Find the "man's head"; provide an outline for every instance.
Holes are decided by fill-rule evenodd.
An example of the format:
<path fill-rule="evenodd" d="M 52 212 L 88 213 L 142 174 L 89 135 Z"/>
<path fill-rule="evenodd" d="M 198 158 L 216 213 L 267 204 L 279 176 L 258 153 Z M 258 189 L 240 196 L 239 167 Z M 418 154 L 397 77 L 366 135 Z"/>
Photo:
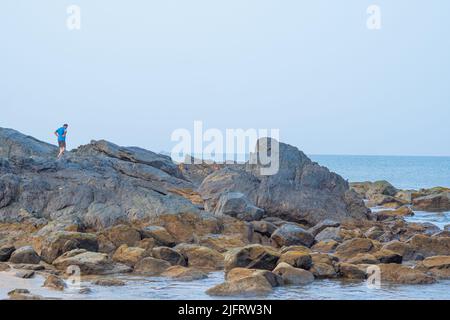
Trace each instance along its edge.
<path fill-rule="evenodd" d="M 63 127 L 67 129 L 68 128 L 68 124 L 64 124 Z"/>

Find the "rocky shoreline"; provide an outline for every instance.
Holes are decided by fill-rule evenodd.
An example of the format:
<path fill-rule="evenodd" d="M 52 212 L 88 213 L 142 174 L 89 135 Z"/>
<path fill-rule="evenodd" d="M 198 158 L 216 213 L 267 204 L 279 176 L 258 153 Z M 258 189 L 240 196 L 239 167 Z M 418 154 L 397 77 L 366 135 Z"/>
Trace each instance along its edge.
<path fill-rule="evenodd" d="M 410 223 L 404 220 L 416 210 L 435 212 L 450 211 L 450 189 L 441 187 L 417 190 L 398 190 L 386 181 L 349 183 L 340 176 L 313 162 L 294 146 L 280 143 L 280 171 L 273 176 L 260 176 L 258 165 L 242 164 L 174 164 L 169 157 L 136 147 L 121 147 L 106 141 L 95 141 L 71 151 L 60 161 L 55 161 L 56 147 L 9 129 L 0 129 L 0 272 L 8 272 L 21 279 L 30 279 L 38 275 L 46 279 L 42 285 L 53 290 L 65 290 L 74 265 L 79 269 L 82 278 L 101 286 L 120 286 L 124 284 L 114 276 L 121 274 L 132 274 L 151 277 L 155 276 L 184 281 L 194 281 L 206 278 L 211 271 L 224 271 L 226 281 L 206 290 L 210 296 L 224 296 L 267 295 L 278 286 L 306 285 L 319 279 L 346 279 L 365 281 L 375 264 L 381 272 L 381 281 L 404 284 L 429 284 L 450 278 L 450 229 L 448 225 L 442 230 L 431 224 Z M 11 288 L 10 299 L 46 299 L 29 291 L 25 288 Z"/>

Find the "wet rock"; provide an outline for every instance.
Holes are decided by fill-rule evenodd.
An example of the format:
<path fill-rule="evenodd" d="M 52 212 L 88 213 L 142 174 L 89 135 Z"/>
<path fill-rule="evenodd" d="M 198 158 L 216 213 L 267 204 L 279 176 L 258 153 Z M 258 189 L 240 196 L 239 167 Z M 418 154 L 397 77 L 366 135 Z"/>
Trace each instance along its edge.
<path fill-rule="evenodd" d="M 14 252 L 15 248 L 14 246 L 2 246 L 4 247 L 0 247 L 0 262 L 5 262 L 9 260 L 11 256 L 12 253 Z"/>
<path fill-rule="evenodd" d="M 424 268 L 426 272 L 430 273 L 434 276 L 441 279 L 446 279 L 450 278 L 450 256 L 432 256 L 434 257 L 429 257 L 423 260 L 421 263 Z"/>
<path fill-rule="evenodd" d="M 432 237 L 425 235 L 421 235 L 419 234 L 412 237 L 408 242 L 408 243 L 413 249 L 416 253 L 419 253 L 425 257 L 429 257 L 439 255 L 450 255 L 450 237 Z"/>
<path fill-rule="evenodd" d="M 29 290 L 25 289 L 15 289 L 9 292 L 8 293 L 9 299 L 12 300 L 43 300 L 44 298 L 42 296 L 36 295 L 31 294 Z"/>
<path fill-rule="evenodd" d="M 281 255 L 279 261 L 278 259 L 278 264 L 282 263 L 286 263 L 294 267 L 303 269 L 308 270 L 311 268 L 312 264 L 312 259 L 310 255 L 306 253 L 299 251 L 289 251 Z"/>
<path fill-rule="evenodd" d="M 10 268 L 8 264 L 4 263 L 1 263 L 0 261 L 0 272 L 2 272 L 10 270 Z"/>
<path fill-rule="evenodd" d="M 67 286 L 64 280 L 57 276 L 53 275 L 49 275 L 46 279 L 43 285 L 43 287 L 51 288 L 52 289 L 56 290 L 63 291 Z"/>
<path fill-rule="evenodd" d="M 158 226 L 148 226 L 144 228 L 141 231 L 143 238 L 152 238 L 156 240 L 159 245 L 168 247 L 172 247 L 176 245 L 176 241 L 174 237 L 169 233 L 167 231 L 164 227 Z"/>
<path fill-rule="evenodd" d="M 104 278 L 102 279 L 98 279 L 93 281 L 92 283 L 95 285 L 108 287 L 125 286 L 126 283 L 123 281 L 118 279 L 108 278 Z"/>
<path fill-rule="evenodd" d="M 243 268 L 256 269 L 272 270 L 275 268 L 280 257 L 280 254 L 271 247 L 254 244 L 255 245 L 250 245 L 240 248 L 233 249 L 225 253 L 225 270 L 228 271 L 234 268 L 241 267 Z"/>
<path fill-rule="evenodd" d="M 381 249 L 381 250 L 376 252 L 373 254 L 374 256 L 380 263 L 385 264 L 394 263 L 401 264 L 403 259 L 401 255 L 395 252 L 385 249 Z"/>
<path fill-rule="evenodd" d="M 398 191 L 394 186 L 387 181 L 383 180 L 379 181 L 376 181 L 368 185 L 368 189 L 367 190 L 366 195 L 369 199 L 370 195 L 379 194 L 390 196 L 395 196 Z"/>
<path fill-rule="evenodd" d="M 228 215 L 236 218 L 241 220 L 248 221 L 260 220 L 263 216 L 264 210 L 259 208 L 252 204 L 250 200 L 242 193 L 238 192 L 227 192 L 229 193 L 222 194 L 219 199 L 214 212 L 217 215 Z"/>
<path fill-rule="evenodd" d="M 327 253 L 335 252 L 334 251 L 339 244 L 339 243 L 334 240 L 323 240 L 325 241 L 320 241 L 313 245 L 311 248 L 311 249 L 316 252 Z"/>
<path fill-rule="evenodd" d="M 315 241 L 319 242 L 322 241 L 326 241 L 333 240 L 338 242 L 342 241 L 342 236 L 341 238 L 340 231 L 341 231 L 340 227 L 327 227 L 321 231 L 316 235 L 315 240 Z"/>
<path fill-rule="evenodd" d="M 243 278 L 254 276 L 263 276 L 270 283 L 272 287 L 276 287 L 282 285 L 283 281 L 282 277 L 270 271 L 266 270 L 255 269 L 239 268 L 234 268 L 226 273 L 226 281 L 237 281 Z"/>
<path fill-rule="evenodd" d="M 271 239 L 274 244 L 279 247 L 295 245 L 303 245 L 309 247 L 314 243 L 314 239 L 313 235 L 304 229 L 294 224 L 285 224 L 280 227 L 272 234 Z"/>
<path fill-rule="evenodd" d="M 443 193 L 427 195 L 427 196 L 416 198 L 413 201 L 413 209 L 416 210 L 435 212 L 447 211 L 450 210 L 450 192 L 443 192 Z"/>
<path fill-rule="evenodd" d="M 60 270 L 68 271 L 68 267 L 73 266 L 78 266 L 82 275 L 97 275 L 130 272 L 131 268 L 122 264 L 113 262 L 108 256 L 107 254 L 94 252 L 89 252 L 83 249 L 77 249 L 65 253 L 56 259 L 53 263 L 54 266 Z"/>
<path fill-rule="evenodd" d="M 314 263 L 314 264 L 309 271 L 315 276 L 313 277 L 320 279 L 333 278 L 337 277 L 337 273 L 333 265 L 328 264 L 318 262 L 320 263 Z"/>
<path fill-rule="evenodd" d="M 282 277 L 284 284 L 291 285 L 305 285 L 310 283 L 314 281 L 314 275 L 310 272 L 300 268 L 296 268 L 286 263 L 282 262 L 277 265 L 277 267 L 272 272 Z"/>
<path fill-rule="evenodd" d="M 46 262 L 51 264 L 55 259 L 64 253 L 76 249 L 86 249 L 87 251 L 91 251 L 95 252 L 99 249 L 97 238 L 95 234 L 76 232 L 59 231 L 51 234 L 43 239 L 41 243 L 41 258 Z"/>
<path fill-rule="evenodd" d="M 356 265 L 357 264 L 344 263 L 342 262 L 337 264 L 339 272 L 338 270 L 340 276 L 347 279 L 366 279 L 367 277 L 367 265 L 362 264 Z"/>
<path fill-rule="evenodd" d="M 192 281 L 199 280 L 207 278 L 207 274 L 204 272 L 200 270 L 193 268 L 188 268 L 180 265 L 177 265 L 170 267 L 161 274 L 162 276 L 172 278 L 177 280 L 186 281 Z"/>
<path fill-rule="evenodd" d="M 158 276 L 160 275 L 169 268 L 171 267 L 171 264 L 167 261 L 150 257 L 148 257 L 141 260 L 135 265 L 134 272 L 144 275 L 149 276 Z"/>
<path fill-rule="evenodd" d="M 187 262 L 185 258 L 182 254 L 175 250 L 171 248 L 167 247 L 156 247 L 152 249 L 152 256 L 155 258 L 167 261 L 172 265 L 187 266 Z"/>
<path fill-rule="evenodd" d="M 272 292 L 272 286 L 263 275 L 258 275 L 241 278 L 234 281 L 226 281 L 207 290 L 206 293 L 212 296 L 257 296 L 266 295 Z"/>
<path fill-rule="evenodd" d="M 317 224 L 313 227 L 307 230 L 315 237 L 322 231 L 327 228 L 332 227 L 334 228 L 339 227 L 340 223 L 336 221 L 329 219 L 325 219 Z"/>
<path fill-rule="evenodd" d="M 348 259 L 360 253 L 370 253 L 376 250 L 376 249 L 372 241 L 373 240 L 361 238 L 354 238 L 356 239 L 351 239 L 344 242 L 337 247 L 335 251 L 336 256 L 343 259 Z"/>
<path fill-rule="evenodd" d="M 385 235 L 385 231 L 380 227 L 378 226 L 374 226 L 370 228 L 365 232 L 364 231 L 364 236 L 370 239 L 374 240 L 379 239 L 384 235 Z"/>
<path fill-rule="evenodd" d="M 379 265 L 381 273 L 381 281 L 385 281 L 402 284 L 427 284 L 434 283 L 436 280 L 432 277 L 421 271 L 403 265 L 397 264 L 381 264 Z"/>
<path fill-rule="evenodd" d="M 12 253 L 9 262 L 17 264 L 21 263 L 30 264 L 37 264 L 39 263 L 41 259 L 40 258 L 35 251 L 31 246 L 27 246 L 19 248 Z"/>
<path fill-rule="evenodd" d="M 410 207 L 406 206 L 403 206 L 395 210 L 385 210 L 377 212 L 376 215 L 378 221 L 383 221 L 392 218 L 401 218 L 414 215 L 414 213 Z"/>
<path fill-rule="evenodd" d="M 137 247 L 129 247 L 129 246 L 125 244 L 123 245 L 122 245 L 117 249 L 112 257 L 114 261 L 122 263 L 131 267 L 133 267 L 138 261 L 151 254 L 148 252 L 144 249 Z"/>
<path fill-rule="evenodd" d="M 35 275 L 35 271 L 29 270 L 19 270 L 19 271 L 15 273 L 15 276 L 19 278 L 28 279 L 33 278 Z"/>
<path fill-rule="evenodd" d="M 216 270 L 223 268 L 224 264 L 224 258 L 222 254 L 217 251 L 207 247 L 191 244 L 178 244 L 174 249 L 179 252 L 184 256 L 187 261 L 189 267 L 193 267 Z"/>
<path fill-rule="evenodd" d="M 373 194 L 368 196 L 368 199 L 367 206 L 372 207 L 381 206 L 390 208 L 394 208 L 396 209 L 404 205 L 408 204 L 408 203 L 400 199 L 395 198 L 392 196 L 385 195 L 381 194 Z"/>

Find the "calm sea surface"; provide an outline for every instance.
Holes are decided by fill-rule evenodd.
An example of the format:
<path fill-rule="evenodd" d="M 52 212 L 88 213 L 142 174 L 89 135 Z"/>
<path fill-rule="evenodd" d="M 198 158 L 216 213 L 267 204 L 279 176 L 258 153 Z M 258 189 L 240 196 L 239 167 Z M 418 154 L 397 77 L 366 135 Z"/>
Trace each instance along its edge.
<path fill-rule="evenodd" d="M 311 159 L 339 174 L 351 182 L 356 181 L 366 181 L 387 180 L 396 187 L 400 189 L 411 189 L 428 188 L 438 186 L 450 187 L 450 157 L 426 157 L 404 156 L 361 156 L 311 155 Z"/>

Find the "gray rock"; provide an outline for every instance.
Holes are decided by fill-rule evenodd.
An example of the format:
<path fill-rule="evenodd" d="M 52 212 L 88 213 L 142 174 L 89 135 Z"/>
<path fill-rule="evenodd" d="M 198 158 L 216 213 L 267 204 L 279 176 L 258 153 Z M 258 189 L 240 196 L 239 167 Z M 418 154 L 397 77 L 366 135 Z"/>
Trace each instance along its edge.
<path fill-rule="evenodd" d="M 24 264 L 37 264 L 39 263 L 41 259 L 40 258 L 35 251 L 31 246 L 27 246 L 19 248 L 12 253 L 9 261 L 12 263 L 19 264 L 23 263 Z"/>
<path fill-rule="evenodd" d="M 8 158 L 15 157 L 48 157 L 57 155 L 57 147 L 40 141 L 32 137 L 24 135 L 12 129 L 4 128 L 0 128 L 0 157 Z"/>
<path fill-rule="evenodd" d="M 260 220 L 263 216 L 264 212 L 265 211 L 253 205 L 250 201 L 244 194 L 237 192 L 230 192 L 224 194 L 220 197 L 215 209 L 215 215 L 227 215 L 246 221 Z"/>
<path fill-rule="evenodd" d="M 264 210 L 267 216 L 276 216 L 291 221 L 315 224 L 327 218 L 339 221 L 351 217 L 361 219 L 367 219 L 369 213 L 362 200 L 355 192 L 350 190 L 347 182 L 340 176 L 313 162 L 303 153 L 296 148 L 287 144 L 279 143 L 279 169 L 276 174 L 268 176 L 261 175 L 261 166 L 257 164 L 248 164 L 245 169 L 237 168 L 226 168 L 216 171 L 204 179 L 198 190 L 206 203 L 206 209 L 214 208 L 222 195 L 228 192 L 238 192 L 244 194 L 256 206 Z M 254 157 L 258 157 L 259 153 L 265 153 L 269 147 L 260 140 Z"/>
<path fill-rule="evenodd" d="M 333 240 L 338 242 L 342 241 L 342 239 L 340 235 L 340 228 L 338 227 L 327 227 L 316 235 L 315 239 L 317 242 L 329 240 Z"/>
<path fill-rule="evenodd" d="M 12 253 L 14 252 L 15 248 L 14 246 L 2 246 L 4 247 L 0 247 L 0 262 L 4 262 L 9 260 Z"/>
<path fill-rule="evenodd" d="M 317 224 L 313 227 L 307 230 L 314 236 L 315 236 L 323 230 L 329 227 L 337 227 L 341 224 L 338 222 L 333 220 L 327 219 L 325 219 Z"/>
<path fill-rule="evenodd" d="M 314 239 L 313 235 L 304 229 L 294 224 L 285 224 L 279 228 L 272 234 L 271 239 L 273 243 L 279 247 L 287 246 L 300 245 L 304 246 L 309 247 L 314 243 Z"/>
<path fill-rule="evenodd" d="M 33 278 L 35 274 L 35 271 L 29 270 L 18 270 L 20 271 L 16 272 L 15 276 L 19 278 L 28 279 Z"/>

